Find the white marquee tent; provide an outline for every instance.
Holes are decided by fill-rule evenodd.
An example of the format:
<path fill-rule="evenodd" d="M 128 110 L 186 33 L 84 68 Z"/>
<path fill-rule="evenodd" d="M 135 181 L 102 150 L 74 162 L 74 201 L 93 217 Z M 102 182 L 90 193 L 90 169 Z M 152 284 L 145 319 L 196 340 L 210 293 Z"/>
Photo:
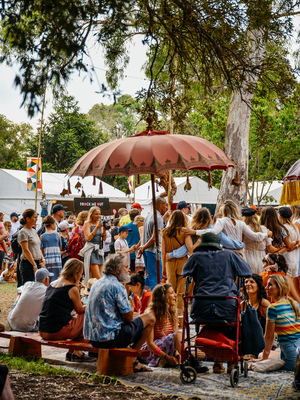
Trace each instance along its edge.
<path fill-rule="evenodd" d="M 96 178 L 96 185 L 93 185 L 93 177 L 87 177 L 83 179 L 75 177 L 70 177 L 71 190 L 72 194 L 63 196 L 60 195 L 63 189 L 67 189 L 67 184 L 68 178 L 65 174 L 55 173 L 50 173 L 42 172 L 42 179 L 43 191 L 48 201 L 53 202 L 68 201 L 73 202 L 74 197 L 81 197 L 81 189 L 79 193 L 75 186 L 79 179 L 82 184 L 86 197 L 104 197 L 109 198 L 110 202 L 116 202 L 127 203 L 128 201 L 125 193 L 102 181 L 103 195 L 98 195 L 100 180 Z M 35 202 L 35 191 L 27 191 L 27 171 L 0 169 L 0 211 L 5 213 L 5 220 L 9 220 L 9 216 L 11 212 L 16 212 L 20 214 L 27 208 L 34 208 Z M 41 201 L 41 191 L 38 192 L 37 211 L 40 215 L 41 210 L 39 202 Z"/>

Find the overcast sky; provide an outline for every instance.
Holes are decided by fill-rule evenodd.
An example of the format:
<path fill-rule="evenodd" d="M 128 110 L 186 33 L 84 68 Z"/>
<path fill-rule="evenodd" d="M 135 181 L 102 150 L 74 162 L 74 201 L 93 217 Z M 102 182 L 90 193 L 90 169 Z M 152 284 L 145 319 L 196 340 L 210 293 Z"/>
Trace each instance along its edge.
<path fill-rule="evenodd" d="M 91 47 L 90 52 L 97 76 L 93 74 L 94 80 L 92 84 L 84 72 L 79 77 L 78 73 L 74 73 L 71 80 L 68 84 L 67 89 L 69 94 L 74 96 L 79 101 L 79 105 L 82 112 L 86 113 L 94 104 L 99 103 L 111 104 L 114 100 L 96 93 L 95 92 L 100 90 L 99 84 L 106 83 L 104 70 L 107 70 L 103 58 L 101 51 Z M 22 97 L 17 89 L 13 84 L 15 76 L 18 71 L 17 65 L 12 68 L 0 64 L 0 114 L 4 115 L 10 120 L 16 123 L 23 122 L 28 122 L 36 129 L 40 115 L 38 115 L 32 119 L 28 118 L 25 107 L 20 108 L 22 101 Z M 131 60 L 126 72 L 127 77 L 119 83 L 123 94 L 129 94 L 134 96 L 136 92 L 143 87 L 147 87 L 148 82 L 141 68 L 146 59 L 146 49 L 141 43 L 137 42 L 130 47 Z M 52 111 L 52 100 L 50 91 L 48 91 L 47 98 L 47 104 L 45 112 L 45 118 Z M 86 58 L 86 63 L 91 67 L 91 61 Z"/>

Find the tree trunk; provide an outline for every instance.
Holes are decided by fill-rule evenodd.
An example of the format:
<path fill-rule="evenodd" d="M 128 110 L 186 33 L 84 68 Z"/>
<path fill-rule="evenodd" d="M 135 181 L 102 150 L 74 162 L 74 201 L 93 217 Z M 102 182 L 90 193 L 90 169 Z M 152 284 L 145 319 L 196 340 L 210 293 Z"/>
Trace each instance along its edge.
<path fill-rule="evenodd" d="M 249 74 L 243 86 L 244 90 L 240 92 L 233 92 L 230 103 L 226 126 L 225 147 L 225 153 L 236 165 L 237 169 L 229 168 L 223 173 L 217 204 L 217 209 L 222 202 L 226 200 L 233 200 L 240 207 L 247 205 L 248 179 L 249 140 L 249 134 L 251 111 L 251 106 L 259 76 L 258 72 L 254 74 Z M 266 44 L 263 38 L 263 31 L 256 30 L 253 36 L 249 37 L 249 45 L 252 55 L 251 59 L 253 60 L 254 68 L 257 67 L 259 72 L 260 66 L 264 57 Z M 239 177 L 239 184 L 232 185 L 237 170 Z"/>

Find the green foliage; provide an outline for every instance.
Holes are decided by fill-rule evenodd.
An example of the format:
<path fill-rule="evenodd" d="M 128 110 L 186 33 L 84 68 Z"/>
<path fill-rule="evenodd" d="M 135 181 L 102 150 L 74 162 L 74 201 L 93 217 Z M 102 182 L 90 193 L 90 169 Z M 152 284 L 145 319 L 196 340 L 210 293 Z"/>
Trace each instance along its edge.
<path fill-rule="evenodd" d="M 124 95 L 117 99 L 116 103 L 109 105 L 99 104 L 95 104 L 88 113 L 89 119 L 95 122 L 97 127 L 105 137 L 111 140 L 129 136 L 140 132 L 144 130 L 146 126 L 146 122 L 141 122 L 139 117 L 141 108 L 141 104 L 140 101 L 134 99 L 129 95 Z"/>
<path fill-rule="evenodd" d="M 55 99 L 54 112 L 50 114 L 49 118 L 44 125 L 42 133 L 41 154 L 43 165 L 43 171 L 52 172 L 67 172 L 70 167 L 83 155 L 91 149 L 105 142 L 106 138 L 95 128 L 95 123 L 89 120 L 85 114 L 79 112 L 78 102 L 71 96 L 67 95 L 63 95 Z M 31 151 L 37 154 L 37 150 L 39 135 L 38 131 L 29 145 Z"/>
<path fill-rule="evenodd" d="M 31 125 L 27 123 L 23 123 L 17 124 L 10 121 L 3 115 L 0 114 L 0 146 L 1 150 L 0 157 L 0 168 L 23 170 L 27 169 L 26 168 L 26 156 L 29 156 L 26 152 L 27 144 L 33 132 Z"/>

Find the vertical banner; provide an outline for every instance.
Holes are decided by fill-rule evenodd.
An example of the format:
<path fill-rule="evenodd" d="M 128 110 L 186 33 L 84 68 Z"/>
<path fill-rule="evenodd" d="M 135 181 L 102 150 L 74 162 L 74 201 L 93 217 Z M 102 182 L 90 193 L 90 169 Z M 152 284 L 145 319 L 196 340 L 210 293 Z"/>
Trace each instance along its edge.
<path fill-rule="evenodd" d="M 134 175 L 132 175 L 128 177 L 128 187 L 130 191 L 130 194 L 134 194 Z"/>
<path fill-rule="evenodd" d="M 27 158 L 27 190 L 30 191 L 36 191 L 36 189 L 38 189 L 42 190 L 41 175 L 41 158 L 39 161 L 39 169 L 37 165 L 38 159 L 37 157 L 34 158 L 30 157 L 32 158 Z"/>

